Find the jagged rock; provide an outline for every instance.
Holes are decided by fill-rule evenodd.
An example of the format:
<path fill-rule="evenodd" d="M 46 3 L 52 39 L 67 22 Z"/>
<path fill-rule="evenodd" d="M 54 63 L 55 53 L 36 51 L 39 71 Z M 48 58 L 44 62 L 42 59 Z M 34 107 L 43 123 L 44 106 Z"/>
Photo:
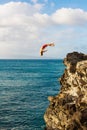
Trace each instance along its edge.
<path fill-rule="evenodd" d="M 66 66 L 64 73 L 60 79 L 61 88 L 59 94 L 53 97 L 49 96 L 48 99 L 50 102 L 50 104 L 46 111 L 44 115 L 44 119 L 46 123 L 46 127 L 45 130 L 87 130 L 87 55 L 81 53 L 75 52 L 67 54 L 66 58 L 64 59 L 64 63 Z"/>

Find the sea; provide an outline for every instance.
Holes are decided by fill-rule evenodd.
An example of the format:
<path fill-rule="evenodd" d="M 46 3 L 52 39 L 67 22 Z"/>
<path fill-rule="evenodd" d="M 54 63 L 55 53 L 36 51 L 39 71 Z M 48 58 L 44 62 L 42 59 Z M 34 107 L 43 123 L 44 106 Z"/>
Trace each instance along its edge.
<path fill-rule="evenodd" d="M 63 63 L 63 60 L 55 59 L 36 59 L 24 60 L 20 59 L 22 60 L 0 60 L 0 130 L 44 130 L 45 127 L 44 114 L 46 110 L 49 105 L 48 96 L 55 96 L 59 93 L 60 89 L 60 85 L 61 86 L 58 79 L 63 75 L 64 69 L 65 67 Z"/>

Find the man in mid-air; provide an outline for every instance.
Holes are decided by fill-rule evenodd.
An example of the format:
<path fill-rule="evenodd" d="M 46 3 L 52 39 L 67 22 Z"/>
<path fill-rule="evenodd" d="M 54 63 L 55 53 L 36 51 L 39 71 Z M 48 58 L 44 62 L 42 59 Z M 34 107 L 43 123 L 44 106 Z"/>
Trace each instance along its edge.
<path fill-rule="evenodd" d="M 46 43 L 48 44 L 44 44 L 40 49 L 40 55 L 43 56 L 43 53 L 47 51 L 47 50 L 44 49 L 48 46 L 54 46 L 54 43 Z"/>

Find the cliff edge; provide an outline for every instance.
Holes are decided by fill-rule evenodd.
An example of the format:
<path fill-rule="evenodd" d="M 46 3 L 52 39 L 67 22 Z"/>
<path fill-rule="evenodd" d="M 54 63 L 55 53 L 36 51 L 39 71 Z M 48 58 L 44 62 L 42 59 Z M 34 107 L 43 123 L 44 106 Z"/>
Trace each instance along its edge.
<path fill-rule="evenodd" d="M 83 54 L 84 53 L 73 52 L 72 53 L 68 53 L 65 59 L 64 58 L 64 63 L 66 67 L 64 73 L 60 79 L 60 83 L 61 87 L 59 94 L 55 96 L 49 96 L 48 99 L 50 102 L 49 106 L 46 111 L 44 115 L 44 119 L 46 123 L 46 127 L 45 130 L 87 130 L 87 55 Z"/>

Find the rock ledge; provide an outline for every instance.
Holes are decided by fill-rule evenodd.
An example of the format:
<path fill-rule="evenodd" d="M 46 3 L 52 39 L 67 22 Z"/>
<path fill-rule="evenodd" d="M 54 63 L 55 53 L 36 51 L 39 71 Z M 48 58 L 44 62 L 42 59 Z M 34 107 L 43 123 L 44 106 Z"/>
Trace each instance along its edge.
<path fill-rule="evenodd" d="M 64 64 L 66 65 L 66 69 L 65 69 L 64 73 L 60 79 L 61 89 L 59 94 L 53 97 L 53 96 L 48 97 L 48 99 L 50 102 L 50 104 L 46 111 L 44 115 L 44 119 L 46 123 L 46 127 L 45 130 L 87 130 L 87 55 L 81 53 L 75 52 L 71 52 L 73 53 L 68 53 L 65 59 L 64 60 Z"/>

